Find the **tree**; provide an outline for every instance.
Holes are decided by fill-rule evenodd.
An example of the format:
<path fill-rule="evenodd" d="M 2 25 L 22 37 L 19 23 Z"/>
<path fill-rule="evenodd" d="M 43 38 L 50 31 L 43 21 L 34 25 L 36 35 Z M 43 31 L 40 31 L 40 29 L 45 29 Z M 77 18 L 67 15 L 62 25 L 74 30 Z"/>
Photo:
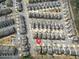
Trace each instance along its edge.
<path fill-rule="evenodd" d="M 79 0 L 76 0 L 76 6 L 79 10 Z"/>

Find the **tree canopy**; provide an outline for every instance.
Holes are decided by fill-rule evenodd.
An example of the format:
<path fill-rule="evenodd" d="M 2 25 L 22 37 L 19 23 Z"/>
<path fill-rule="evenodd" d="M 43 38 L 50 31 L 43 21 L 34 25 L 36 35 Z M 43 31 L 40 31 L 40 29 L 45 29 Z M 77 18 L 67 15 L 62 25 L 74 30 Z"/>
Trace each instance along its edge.
<path fill-rule="evenodd" d="M 76 0 L 76 7 L 79 8 L 79 0 Z"/>

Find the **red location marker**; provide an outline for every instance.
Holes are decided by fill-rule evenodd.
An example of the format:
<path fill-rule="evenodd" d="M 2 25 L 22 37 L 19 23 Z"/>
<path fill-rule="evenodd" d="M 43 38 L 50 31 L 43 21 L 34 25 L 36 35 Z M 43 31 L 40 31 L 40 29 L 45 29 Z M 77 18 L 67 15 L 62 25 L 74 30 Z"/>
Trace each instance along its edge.
<path fill-rule="evenodd" d="M 36 42 L 37 44 L 41 44 L 42 42 L 40 38 L 36 38 Z"/>

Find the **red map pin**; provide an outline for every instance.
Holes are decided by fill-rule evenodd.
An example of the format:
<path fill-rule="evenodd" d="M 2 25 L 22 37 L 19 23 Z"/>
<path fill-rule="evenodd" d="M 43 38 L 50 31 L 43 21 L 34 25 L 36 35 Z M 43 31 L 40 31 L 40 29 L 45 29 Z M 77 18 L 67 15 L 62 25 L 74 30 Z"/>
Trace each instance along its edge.
<path fill-rule="evenodd" d="M 41 44 L 42 42 L 40 38 L 36 38 L 36 42 L 37 44 Z"/>

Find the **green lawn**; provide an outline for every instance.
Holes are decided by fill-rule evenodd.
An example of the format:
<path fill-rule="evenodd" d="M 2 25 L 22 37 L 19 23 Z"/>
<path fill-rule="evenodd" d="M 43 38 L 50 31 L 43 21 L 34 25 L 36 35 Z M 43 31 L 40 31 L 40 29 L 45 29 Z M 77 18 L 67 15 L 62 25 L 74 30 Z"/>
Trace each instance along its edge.
<path fill-rule="evenodd" d="M 75 16 L 74 15 L 75 19 L 75 22 L 78 34 L 79 34 L 79 0 L 71 0 L 71 3 L 73 11 Z"/>

